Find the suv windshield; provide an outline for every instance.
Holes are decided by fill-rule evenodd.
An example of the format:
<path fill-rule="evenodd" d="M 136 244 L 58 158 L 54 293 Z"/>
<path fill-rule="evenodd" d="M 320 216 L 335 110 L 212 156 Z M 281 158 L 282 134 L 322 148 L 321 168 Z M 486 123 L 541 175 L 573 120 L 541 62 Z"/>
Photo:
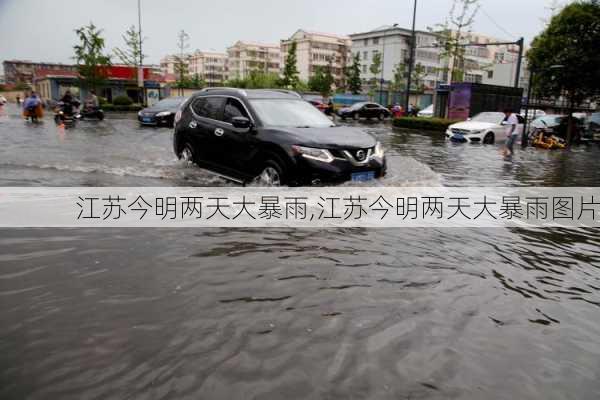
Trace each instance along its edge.
<path fill-rule="evenodd" d="M 335 125 L 326 116 L 309 103 L 303 100 L 259 99 L 250 101 L 259 118 L 265 126 L 296 127 L 330 127 Z"/>
<path fill-rule="evenodd" d="M 485 112 L 478 114 L 471 119 L 471 121 L 480 122 L 499 124 L 504 120 L 505 116 L 503 113 L 497 112 Z"/>

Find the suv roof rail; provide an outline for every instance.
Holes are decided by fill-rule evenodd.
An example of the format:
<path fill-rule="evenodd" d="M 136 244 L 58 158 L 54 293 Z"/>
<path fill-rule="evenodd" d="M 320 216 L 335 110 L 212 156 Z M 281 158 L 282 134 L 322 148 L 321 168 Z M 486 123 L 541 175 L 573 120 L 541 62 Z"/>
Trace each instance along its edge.
<path fill-rule="evenodd" d="M 206 92 L 220 90 L 231 90 L 236 91 L 242 95 L 246 96 L 246 94 L 245 90 L 239 88 L 227 87 L 208 87 L 200 90 L 200 92 Z"/>
<path fill-rule="evenodd" d="M 297 92 L 292 90 L 282 89 L 264 89 L 267 90 L 283 93 L 293 95 L 297 97 L 302 99 L 302 96 Z"/>

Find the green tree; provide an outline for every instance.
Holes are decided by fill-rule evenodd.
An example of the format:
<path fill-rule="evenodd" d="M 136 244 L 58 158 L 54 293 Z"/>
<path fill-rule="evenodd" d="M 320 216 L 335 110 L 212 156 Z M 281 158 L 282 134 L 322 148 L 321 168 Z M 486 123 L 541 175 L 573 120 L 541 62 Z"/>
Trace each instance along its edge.
<path fill-rule="evenodd" d="M 141 64 L 143 65 L 143 61 L 146 56 L 142 52 L 142 45 L 143 41 L 135 27 L 132 24 L 122 37 L 125 43 L 125 49 L 115 48 L 113 51 L 122 63 L 131 66 L 137 66 Z"/>
<path fill-rule="evenodd" d="M 175 62 L 174 67 L 175 73 L 177 77 L 176 86 L 181 89 L 185 88 L 189 85 L 188 77 L 189 73 L 189 55 L 185 54 L 185 50 L 189 47 L 189 35 L 182 29 L 178 34 L 177 46 L 179 50 L 178 55 L 174 56 Z M 180 95 L 184 93 L 180 90 Z"/>
<path fill-rule="evenodd" d="M 423 93 L 424 89 L 424 79 L 427 75 L 426 69 L 421 63 L 417 63 L 414 68 L 411 81 L 412 85 L 411 90 L 415 90 L 418 93 Z"/>
<path fill-rule="evenodd" d="M 379 77 L 381 72 L 382 62 L 382 58 L 381 53 L 377 52 L 375 52 L 373 56 L 372 62 L 369 69 L 372 75 L 374 75 L 374 80 L 378 80 Z"/>
<path fill-rule="evenodd" d="M 360 54 L 356 53 L 353 58 L 352 65 L 345 69 L 347 87 L 351 94 L 357 95 L 361 93 L 362 91 L 361 73 L 360 68 L 361 67 L 360 60 Z"/>
<path fill-rule="evenodd" d="M 391 85 L 391 89 L 394 91 L 405 91 L 407 82 L 407 75 L 406 64 L 402 63 L 398 63 L 395 68 L 393 74 L 393 79 Z"/>
<path fill-rule="evenodd" d="M 376 52 L 373 56 L 372 62 L 369 69 L 373 76 L 371 79 L 371 86 L 369 91 L 369 95 L 372 99 L 378 86 L 378 82 L 380 78 L 381 71 L 382 65 L 382 58 L 380 53 Z"/>
<path fill-rule="evenodd" d="M 331 73 L 331 66 L 324 67 L 318 66 L 313 76 L 309 79 L 308 84 L 310 90 L 320 93 L 324 97 L 329 97 L 331 94 L 331 88 L 334 82 L 334 79 Z"/>
<path fill-rule="evenodd" d="M 294 40 L 291 44 L 288 51 L 283 72 L 283 76 L 281 80 L 281 84 L 284 88 L 293 89 L 297 88 L 299 81 L 299 73 L 297 67 L 297 44 Z"/>
<path fill-rule="evenodd" d="M 393 78 L 391 85 L 392 90 L 397 91 L 406 91 L 407 77 L 408 73 L 406 64 L 399 63 L 395 66 Z M 421 63 L 417 63 L 414 68 L 412 73 L 411 84 L 411 90 L 418 93 L 422 93 L 424 90 L 424 79 L 427 75 L 426 69 Z"/>
<path fill-rule="evenodd" d="M 74 46 L 75 55 L 74 58 L 76 62 L 78 71 L 81 77 L 81 85 L 96 90 L 104 84 L 107 74 L 107 68 L 111 63 L 110 56 L 103 53 L 105 45 L 105 41 L 101 34 L 103 32 L 90 22 L 90 24 L 82 27 L 75 30 L 80 43 Z"/>
<path fill-rule="evenodd" d="M 462 44 L 463 34 L 470 31 L 480 8 L 479 0 L 454 0 L 450 10 L 448 19 L 442 24 L 438 24 L 434 30 L 438 36 L 438 43 L 441 49 L 440 57 L 450 61 L 449 76 L 450 81 L 458 82 L 463 81 L 466 70 L 465 61 L 465 48 Z"/>
<path fill-rule="evenodd" d="M 600 41 L 600 4 L 596 1 L 580 1 L 568 5 L 552 18 L 545 30 L 534 39 L 531 48 L 527 54 L 530 70 L 534 72 L 534 86 L 536 93 L 542 96 L 555 97 L 563 96 L 568 100 L 569 116 L 568 142 L 571 143 L 573 128 L 572 115 L 574 108 L 583 103 L 587 99 L 592 99 L 600 97 L 600 53 L 597 48 Z"/>
<path fill-rule="evenodd" d="M 268 73 L 261 70 L 254 70 L 249 73 L 247 77 L 243 79 L 238 78 L 230 79 L 223 84 L 228 87 L 251 89 L 272 89 L 281 87 L 281 81 L 278 75 L 274 73 Z"/>

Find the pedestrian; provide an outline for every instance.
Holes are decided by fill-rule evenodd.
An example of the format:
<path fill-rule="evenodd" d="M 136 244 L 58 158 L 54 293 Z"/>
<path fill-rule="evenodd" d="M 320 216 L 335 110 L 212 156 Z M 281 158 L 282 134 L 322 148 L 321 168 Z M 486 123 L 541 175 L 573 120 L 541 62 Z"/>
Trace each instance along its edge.
<path fill-rule="evenodd" d="M 16 96 L 16 100 L 17 106 L 20 106 L 21 102 L 21 100 L 20 96 Z"/>
<path fill-rule="evenodd" d="M 99 100 L 96 94 L 95 90 L 90 90 L 89 96 L 87 97 L 86 102 L 86 108 L 90 110 L 91 111 L 96 111 L 99 107 Z"/>
<path fill-rule="evenodd" d="M 334 105 L 332 99 L 330 98 L 328 102 L 327 107 L 325 111 L 325 114 L 329 116 L 335 115 L 334 114 Z"/>
<path fill-rule="evenodd" d="M 504 109 L 505 118 L 502 123 L 505 127 L 506 139 L 504 152 L 504 156 L 509 157 L 513 155 L 514 151 L 514 144 L 517 138 L 518 134 L 517 125 L 518 127 L 518 119 L 516 115 L 509 109 Z"/>

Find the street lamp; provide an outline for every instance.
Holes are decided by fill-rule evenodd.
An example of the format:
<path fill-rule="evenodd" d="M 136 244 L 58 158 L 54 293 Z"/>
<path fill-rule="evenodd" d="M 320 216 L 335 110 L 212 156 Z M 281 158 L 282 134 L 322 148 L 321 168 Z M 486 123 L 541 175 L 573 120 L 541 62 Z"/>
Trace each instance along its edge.
<path fill-rule="evenodd" d="M 394 23 L 391 28 L 387 28 L 384 32 L 382 39 L 382 64 L 380 82 L 380 92 L 379 99 L 380 103 L 382 101 L 383 85 L 384 81 L 385 61 L 385 39 L 389 30 L 398 27 L 398 23 Z M 389 99 L 388 97 L 388 101 L 389 103 Z"/>
<path fill-rule="evenodd" d="M 410 53 L 408 73 L 406 90 L 405 99 L 405 112 L 407 112 L 409 107 L 410 86 L 412 85 L 411 78 L 413 68 L 415 52 L 416 36 L 415 28 L 417 7 L 417 0 L 414 0 L 414 5 L 413 16 L 411 37 L 410 44 Z"/>

